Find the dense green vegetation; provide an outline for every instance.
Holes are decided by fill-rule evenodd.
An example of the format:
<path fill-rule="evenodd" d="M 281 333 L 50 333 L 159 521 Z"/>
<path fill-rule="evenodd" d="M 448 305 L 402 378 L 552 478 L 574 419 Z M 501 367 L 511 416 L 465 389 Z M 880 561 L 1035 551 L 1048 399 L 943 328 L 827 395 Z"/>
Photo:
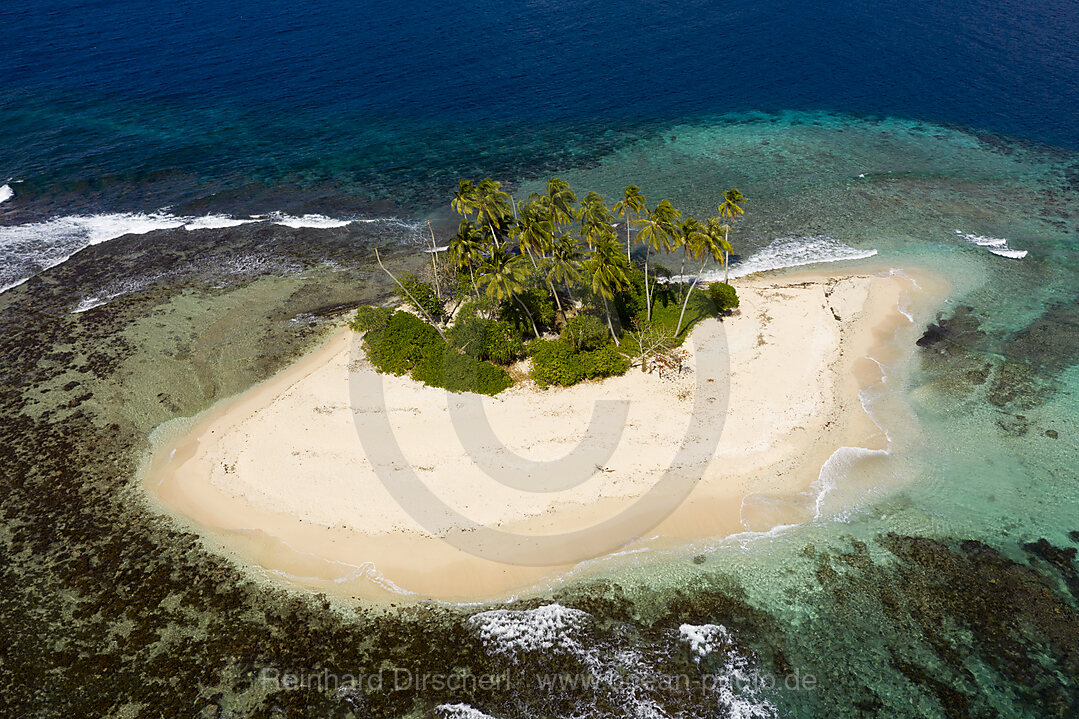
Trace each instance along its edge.
<path fill-rule="evenodd" d="M 727 283 L 713 282 L 708 286 L 708 295 L 717 310 L 721 312 L 739 307 L 739 300 L 735 289 Z"/>
<path fill-rule="evenodd" d="M 611 208 L 598 193 L 589 192 L 581 199 L 562 179 L 550 178 L 543 193 L 535 193 L 518 203 L 489 177 L 477 183 L 461 180 L 450 204 L 462 219 L 443 256 L 434 254 L 427 279 L 408 273 L 393 277 L 398 298 L 426 319 L 407 312 L 371 307 L 360 308 L 350 326 L 366 333 L 365 348 L 378 371 L 400 375 L 409 372 L 417 380 L 454 391 L 474 391 L 493 395 L 513 383 L 505 368 L 526 356 L 531 360 L 530 377 L 542 385 L 565 385 L 624 373 L 636 361 L 646 372 L 651 359 L 668 352 L 682 342 L 695 322 L 739 306 L 735 289 L 725 282 L 712 282 L 707 292 L 694 292 L 710 265 L 729 265 L 731 220 L 743 213 L 744 196 L 736 189 L 725 191 L 716 216 L 702 222 L 684 215 L 665 199 L 650 209 L 642 192 L 632 184 Z M 681 263 L 677 276 L 655 262 L 658 252 Z M 624 252 L 615 229 L 615 218 L 622 218 L 625 230 Z"/>
<path fill-rule="evenodd" d="M 367 306 L 361 306 L 357 310 L 353 318 L 349 324 L 350 328 L 358 332 L 364 332 L 381 329 L 387 324 L 394 313 L 392 309 L 387 307 Z"/>
<path fill-rule="evenodd" d="M 474 356 L 460 352 L 458 348 L 444 340 L 432 326 L 408 312 L 396 311 L 381 328 L 368 330 L 364 338 L 364 345 L 371 362 L 380 372 L 397 375 L 410 373 L 414 379 L 436 387 L 443 387 L 452 391 L 470 391 L 493 395 L 512 385 L 512 380 L 504 369 Z M 357 315 L 372 315 L 369 309 L 361 308 Z"/>

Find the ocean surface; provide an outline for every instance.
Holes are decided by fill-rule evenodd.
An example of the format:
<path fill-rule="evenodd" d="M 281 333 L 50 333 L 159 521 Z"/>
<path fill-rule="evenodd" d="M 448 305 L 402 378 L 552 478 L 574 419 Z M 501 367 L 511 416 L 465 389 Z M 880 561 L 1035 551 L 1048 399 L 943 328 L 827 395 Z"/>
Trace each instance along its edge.
<path fill-rule="evenodd" d="M 720 717 L 1079 716 L 1079 433 L 1079 5 L 1073 2 L 758 2 L 748 6 L 700 2 L 344 3 L 9 0 L 0 11 L 6 39 L 0 58 L 0 612 L 0 701 L 15 716 L 153 716 Z M 909 409 L 880 415 L 893 444 L 887 456 L 868 457 L 848 447 L 823 466 L 807 524 L 613 563 L 600 581 L 587 572 L 503 607 L 423 605 L 385 611 L 303 595 L 206 550 L 195 536 L 149 511 L 131 482 L 152 428 L 248 388 L 323 338 L 332 316 L 390 291 L 370 252 L 377 244 L 400 266 L 416 265 L 430 222 L 440 238 L 451 233 L 450 193 L 459 179 L 492 176 L 522 198 L 553 174 L 614 200 L 629 182 L 701 218 L 713 212 L 724 188 L 739 187 L 749 199 L 735 233 L 734 275 L 822 263 L 930 269 L 948 278 L 953 294 L 913 355 L 865 405 Z M 496 687 L 285 687 L 266 680 L 273 672 L 359 674 L 393 667 L 415 676 L 450 673 L 507 677 Z"/>

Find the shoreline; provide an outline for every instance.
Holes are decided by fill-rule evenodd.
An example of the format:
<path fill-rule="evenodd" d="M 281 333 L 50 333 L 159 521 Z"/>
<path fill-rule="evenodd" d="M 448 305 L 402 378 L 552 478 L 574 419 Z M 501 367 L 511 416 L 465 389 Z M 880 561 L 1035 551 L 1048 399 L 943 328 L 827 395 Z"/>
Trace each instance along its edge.
<path fill-rule="evenodd" d="M 156 509 L 199 533 L 208 544 L 269 576 L 337 596 L 386 602 L 428 599 L 471 602 L 503 599 L 539 588 L 573 568 L 576 563 L 535 567 L 504 564 L 471 556 L 422 528 L 399 507 L 363 461 L 349 399 L 350 373 L 372 373 L 352 332 L 343 327 L 321 346 L 270 379 L 191 418 L 157 428 L 151 439 L 154 448 L 137 480 Z M 670 545 L 807 522 L 820 513 L 824 470 L 844 446 L 884 453 L 890 440 L 863 406 L 862 393 L 882 382 L 882 365 L 901 364 L 913 353 L 912 318 L 927 318 L 947 293 L 946 283 L 927 273 L 858 268 L 831 274 L 818 270 L 765 274 L 739 280 L 740 315 L 700 323 L 686 342 L 696 350 L 722 340 L 730 360 L 730 391 L 717 450 L 684 502 L 642 537 L 626 537 L 617 553 L 628 553 L 657 540 Z M 685 428 L 685 395 L 695 374 L 663 379 L 632 367 L 626 376 L 571 387 L 539 390 L 526 381 L 482 402 L 499 436 L 511 451 L 536 460 L 554 459 L 574 446 L 587 423 L 594 400 L 631 397 L 626 432 L 603 472 L 553 498 L 499 487 L 468 463 L 447 424 L 431 429 L 446 411 L 446 393 L 403 378 L 381 376 L 397 437 L 417 438 L 401 447 L 439 497 L 477 522 L 528 535 L 562 533 L 592 525 L 628 506 L 646 491 L 673 454 L 663 451 L 666 435 L 651 424 L 671 425 L 674 437 Z"/>

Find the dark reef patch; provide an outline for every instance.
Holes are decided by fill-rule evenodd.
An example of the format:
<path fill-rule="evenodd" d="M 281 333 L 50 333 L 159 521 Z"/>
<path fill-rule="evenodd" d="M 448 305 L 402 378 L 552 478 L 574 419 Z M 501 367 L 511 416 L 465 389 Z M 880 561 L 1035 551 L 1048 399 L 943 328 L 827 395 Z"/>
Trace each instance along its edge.
<path fill-rule="evenodd" d="M 1027 420 L 1021 413 L 1039 407 L 1057 390 L 1056 379 L 1060 373 L 1079 362 L 1079 304 L 1067 303 L 1053 306 L 1024 328 L 1008 337 L 992 336 L 982 328 L 982 321 L 971 306 L 959 305 L 949 317 L 938 317 L 937 322 L 930 324 L 916 344 L 922 349 L 923 365 L 931 376 L 931 384 L 940 391 L 962 400 L 983 399 L 1009 415 L 998 422 L 1002 430 L 1014 436 L 1025 435 Z"/>

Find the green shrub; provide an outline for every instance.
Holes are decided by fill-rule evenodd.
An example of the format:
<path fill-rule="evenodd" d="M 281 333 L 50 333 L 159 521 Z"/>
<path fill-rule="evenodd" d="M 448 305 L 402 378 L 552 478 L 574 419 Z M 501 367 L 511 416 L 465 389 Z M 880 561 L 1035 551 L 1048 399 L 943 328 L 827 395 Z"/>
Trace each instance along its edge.
<path fill-rule="evenodd" d="M 532 358 L 531 378 L 539 384 L 569 386 L 581 381 L 585 376 L 580 356 L 571 346 L 560 340 L 548 340 L 538 339 L 529 343 L 528 351 Z"/>
<path fill-rule="evenodd" d="M 358 307 L 353 319 L 349 322 L 349 327 L 356 332 L 364 332 L 384 328 L 394 312 L 391 308 L 366 305 Z"/>
<path fill-rule="evenodd" d="M 413 379 L 434 387 L 441 387 L 454 392 L 472 392 L 490 395 L 495 395 L 513 384 L 512 378 L 501 368 L 461 353 L 444 343 L 441 347 L 433 345 L 427 346 L 412 372 Z"/>
<path fill-rule="evenodd" d="M 625 374 L 629 367 L 629 360 L 619 352 L 611 343 L 596 350 L 579 353 L 580 362 L 584 375 L 590 379 L 595 379 Z"/>
<path fill-rule="evenodd" d="M 460 323 L 476 317 L 487 318 L 493 314 L 496 308 L 496 304 L 494 300 L 482 294 L 480 298 L 470 300 L 463 304 L 456 314 L 455 323 Z"/>
<path fill-rule="evenodd" d="M 407 312 L 396 311 L 381 329 L 369 330 L 364 338 L 364 343 L 369 359 L 380 372 L 398 375 L 402 375 L 410 370 L 420 359 L 425 349 L 431 346 L 445 347 L 445 343 L 434 328 L 422 320 Z"/>
<path fill-rule="evenodd" d="M 410 371 L 414 379 L 435 387 L 442 387 L 455 392 L 469 391 L 493 395 L 512 385 L 512 379 L 503 369 L 492 364 L 461 353 L 441 338 L 433 327 L 410 313 L 399 311 L 393 313 L 383 327 L 367 331 L 364 340 L 367 355 L 378 371 L 401 376 Z"/>
<path fill-rule="evenodd" d="M 457 392 L 467 391 L 490 395 L 496 394 L 512 385 L 513 381 L 505 370 L 488 362 L 478 361 L 468 356 L 454 352 L 446 354 L 443 365 L 443 387 L 450 391 Z"/>
<path fill-rule="evenodd" d="M 431 286 L 421 280 L 412 273 L 406 272 L 399 277 L 400 286 L 395 286 L 395 293 L 398 298 L 412 306 L 419 311 L 427 313 L 433 319 L 439 319 L 443 313 L 443 304 Z"/>
<path fill-rule="evenodd" d="M 507 322 L 472 316 L 463 320 L 459 319 L 447 333 L 450 342 L 464 353 L 478 360 L 486 360 L 499 364 L 509 364 L 524 355 L 524 347 L 519 330 Z"/>
<path fill-rule="evenodd" d="M 490 321 L 473 315 L 462 319 L 459 314 L 457 320 L 446 332 L 448 341 L 459 350 L 475 358 L 483 358 L 483 349 L 487 326 Z"/>
<path fill-rule="evenodd" d="M 507 322 L 501 321 L 490 321 L 487 325 L 484 337 L 482 359 L 499 364 L 509 364 L 524 356 L 524 345 L 519 331 Z"/>
<path fill-rule="evenodd" d="M 546 287 L 540 288 L 532 287 L 516 295 L 529 311 L 526 313 L 517 299 L 508 299 L 503 301 L 498 309 L 498 316 L 502 319 L 511 323 L 525 332 L 531 333 L 532 327 L 528 313 L 542 332 L 545 327 L 549 327 L 555 322 L 556 310 L 550 295 Z"/>
<path fill-rule="evenodd" d="M 609 330 L 603 322 L 594 316 L 581 314 L 570 319 L 563 328 L 561 332 L 561 339 L 578 351 L 585 351 L 598 349 L 610 342 Z"/>
<path fill-rule="evenodd" d="M 712 302 L 715 304 L 717 311 L 721 312 L 739 307 L 739 300 L 735 288 L 726 283 L 716 281 L 709 284 L 708 289 L 708 295 Z"/>

